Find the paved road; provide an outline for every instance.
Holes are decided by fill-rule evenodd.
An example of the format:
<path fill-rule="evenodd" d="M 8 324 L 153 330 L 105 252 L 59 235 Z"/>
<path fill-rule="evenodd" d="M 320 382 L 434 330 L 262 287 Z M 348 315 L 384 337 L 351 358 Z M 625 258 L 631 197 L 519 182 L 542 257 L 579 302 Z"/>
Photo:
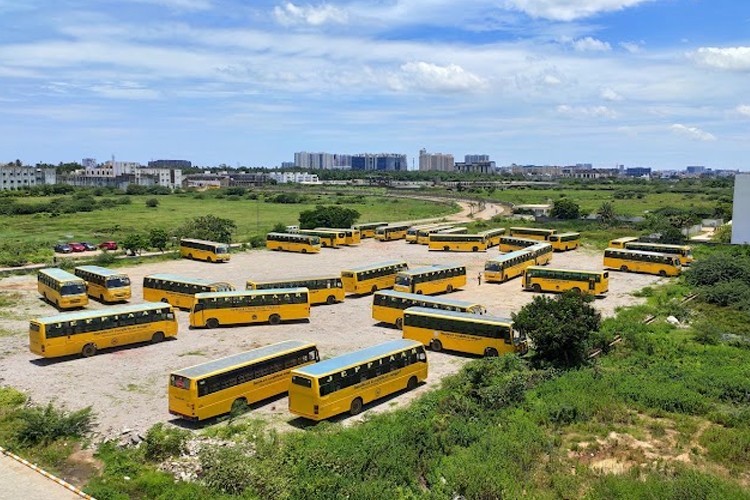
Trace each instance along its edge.
<path fill-rule="evenodd" d="M 47 500 L 79 500 L 82 498 L 50 479 L 9 457 L 0 452 L 0 499 Z"/>

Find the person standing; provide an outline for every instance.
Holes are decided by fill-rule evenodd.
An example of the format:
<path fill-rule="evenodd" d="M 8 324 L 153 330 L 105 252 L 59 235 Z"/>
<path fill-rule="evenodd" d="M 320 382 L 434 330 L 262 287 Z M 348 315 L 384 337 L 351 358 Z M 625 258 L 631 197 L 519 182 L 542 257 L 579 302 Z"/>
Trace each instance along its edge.
<path fill-rule="evenodd" d="M 482 278 L 482 274 L 480 271 L 477 276 L 478 284 L 480 287 L 481 285 Z"/>

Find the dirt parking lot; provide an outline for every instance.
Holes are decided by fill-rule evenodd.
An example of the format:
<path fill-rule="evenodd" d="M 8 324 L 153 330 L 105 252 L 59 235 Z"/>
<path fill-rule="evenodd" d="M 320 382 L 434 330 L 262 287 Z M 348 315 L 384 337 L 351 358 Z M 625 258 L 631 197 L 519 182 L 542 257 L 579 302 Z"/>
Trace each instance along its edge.
<path fill-rule="evenodd" d="M 212 330 L 188 329 L 188 312 L 178 312 L 180 328 L 177 339 L 155 345 L 145 345 L 102 352 L 91 358 L 75 358 L 58 361 L 40 359 L 28 351 L 28 320 L 34 317 L 56 314 L 56 310 L 42 301 L 37 294 L 35 275 L 10 277 L 0 280 L 0 290 L 19 302 L 17 307 L 0 310 L 0 383 L 27 392 L 36 403 L 54 401 L 72 410 L 91 405 L 97 416 L 99 434 L 104 438 L 117 436 L 125 429 L 143 431 L 158 422 L 174 421 L 167 410 L 167 380 L 171 371 L 282 340 L 299 339 L 316 342 L 323 357 L 329 357 L 401 337 L 399 330 L 377 325 L 371 318 L 371 296 L 348 298 L 342 304 L 314 306 L 308 323 L 245 326 Z M 324 250 L 316 256 L 265 251 L 250 251 L 233 255 L 229 264 L 212 264 L 183 260 L 153 263 L 125 269 L 133 281 L 133 302 L 142 302 L 142 277 L 150 273 L 165 272 L 230 282 L 241 289 L 248 278 L 265 279 L 339 273 L 342 269 L 384 260 L 405 259 L 411 267 L 436 263 L 459 263 L 467 265 L 469 281 L 465 288 L 450 294 L 451 298 L 476 301 L 484 304 L 492 315 L 508 316 L 531 300 L 535 294 L 521 291 L 519 278 L 504 284 L 477 284 L 477 275 L 488 258 L 498 254 L 497 247 L 485 253 L 457 253 L 429 252 L 425 246 L 408 244 L 403 241 L 382 243 L 368 238 L 358 246 Z M 402 406 L 412 399 L 438 385 L 444 376 L 454 373 L 471 358 L 442 353 L 430 353 L 430 373 L 428 382 L 414 391 L 366 406 L 364 414 Z M 613 314 L 616 308 L 641 302 L 630 293 L 659 281 L 658 277 L 611 272 L 609 295 L 595 304 L 605 316 Z M 250 415 L 263 419 L 276 428 L 288 430 L 300 426 L 300 421 L 287 412 L 287 398 L 279 398 L 253 407 Z M 558 268 L 601 269 L 601 253 L 581 249 L 554 255 L 551 265 Z M 107 307 L 92 300 L 89 309 Z M 340 419 L 347 424 L 363 417 Z"/>

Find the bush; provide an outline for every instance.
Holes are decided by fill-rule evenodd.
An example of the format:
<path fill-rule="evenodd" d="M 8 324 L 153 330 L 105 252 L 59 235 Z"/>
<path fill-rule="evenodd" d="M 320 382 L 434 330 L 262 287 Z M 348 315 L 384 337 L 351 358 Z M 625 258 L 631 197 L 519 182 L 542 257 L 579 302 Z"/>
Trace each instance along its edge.
<path fill-rule="evenodd" d="M 20 444 L 27 446 L 42 443 L 49 443 L 59 438 L 76 437 L 82 437 L 90 431 L 94 418 L 90 407 L 73 412 L 55 409 L 50 402 L 45 408 L 36 407 L 22 408 L 17 411 L 16 416 L 21 422 L 20 426 L 16 432 L 16 439 Z"/>
<path fill-rule="evenodd" d="M 238 446 L 233 447 L 212 447 L 202 450 L 199 456 L 202 472 L 202 481 L 209 487 L 227 494 L 240 495 L 251 485 L 255 471 L 245 451 Z"/>
<path fill-rule="evenodd" d="M 158 207 L 159 203 L 159 200 L 155 198 L 149 198 L 145 203 L 147 207 L 151 208 L 155 208 Z"/>
<path fill-rule="evenodd" d="M 143 442 L 144 454 L 147 459 L 158 462 L 170 457 L 180 456 L 185 451 L 187 442 L 190 436 L 190 431 L 173 428 L 165 428 L 164 423 L 158 423 L 152 427 L 148 431 Z"/>

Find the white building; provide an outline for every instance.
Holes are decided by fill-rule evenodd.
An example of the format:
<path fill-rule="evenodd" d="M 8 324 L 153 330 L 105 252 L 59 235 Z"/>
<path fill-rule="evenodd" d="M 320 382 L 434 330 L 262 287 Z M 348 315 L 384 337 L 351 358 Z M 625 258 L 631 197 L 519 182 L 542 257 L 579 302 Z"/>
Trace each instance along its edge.
<path fill-rule="evenodd" d="M 314 184 L 318 184 L 321 182 L 316 174 L 312 174 L 305 172 L 301 173 L 297 172 L 269 172 L 269 178 L 276 181 L 278 183 L 293 183 Z"/>
<path fill-rule="evenodd" d="M 123 176 L 134 176 L 136 184 L 150 185 L 154 184 L 174 189 L 182 186 L 183 178 L 181 169 L 143 167 L 137 162 L 108 161 L 103 164 L 98 166 L 88 166 L 83 173 L 84 177 L 107 178 L 112 179 Z"/>
<path fill-rule="evenodd" d="M 735 176 L 732 227 L 732 235 L 731 244 L 750 244 L 750 173 L 742 173 Z"/>
<path fill-rule="evenodd" d="M 425 149 L 421 149 L 419 156 L 419 171 L 455 171 L 455 160 L 453 154 L 433 153 L 428 153 Z"/>
<path fill-rule="evenodd" d="M 54 168 L 41 168 L 26 166 L 18 166 L 10 165 L 0 166 L 0 190 L 14 190 L 25 187 L 29 187 L 39 185 L 52 184 L 56 184 L 56 172 Z"/>

